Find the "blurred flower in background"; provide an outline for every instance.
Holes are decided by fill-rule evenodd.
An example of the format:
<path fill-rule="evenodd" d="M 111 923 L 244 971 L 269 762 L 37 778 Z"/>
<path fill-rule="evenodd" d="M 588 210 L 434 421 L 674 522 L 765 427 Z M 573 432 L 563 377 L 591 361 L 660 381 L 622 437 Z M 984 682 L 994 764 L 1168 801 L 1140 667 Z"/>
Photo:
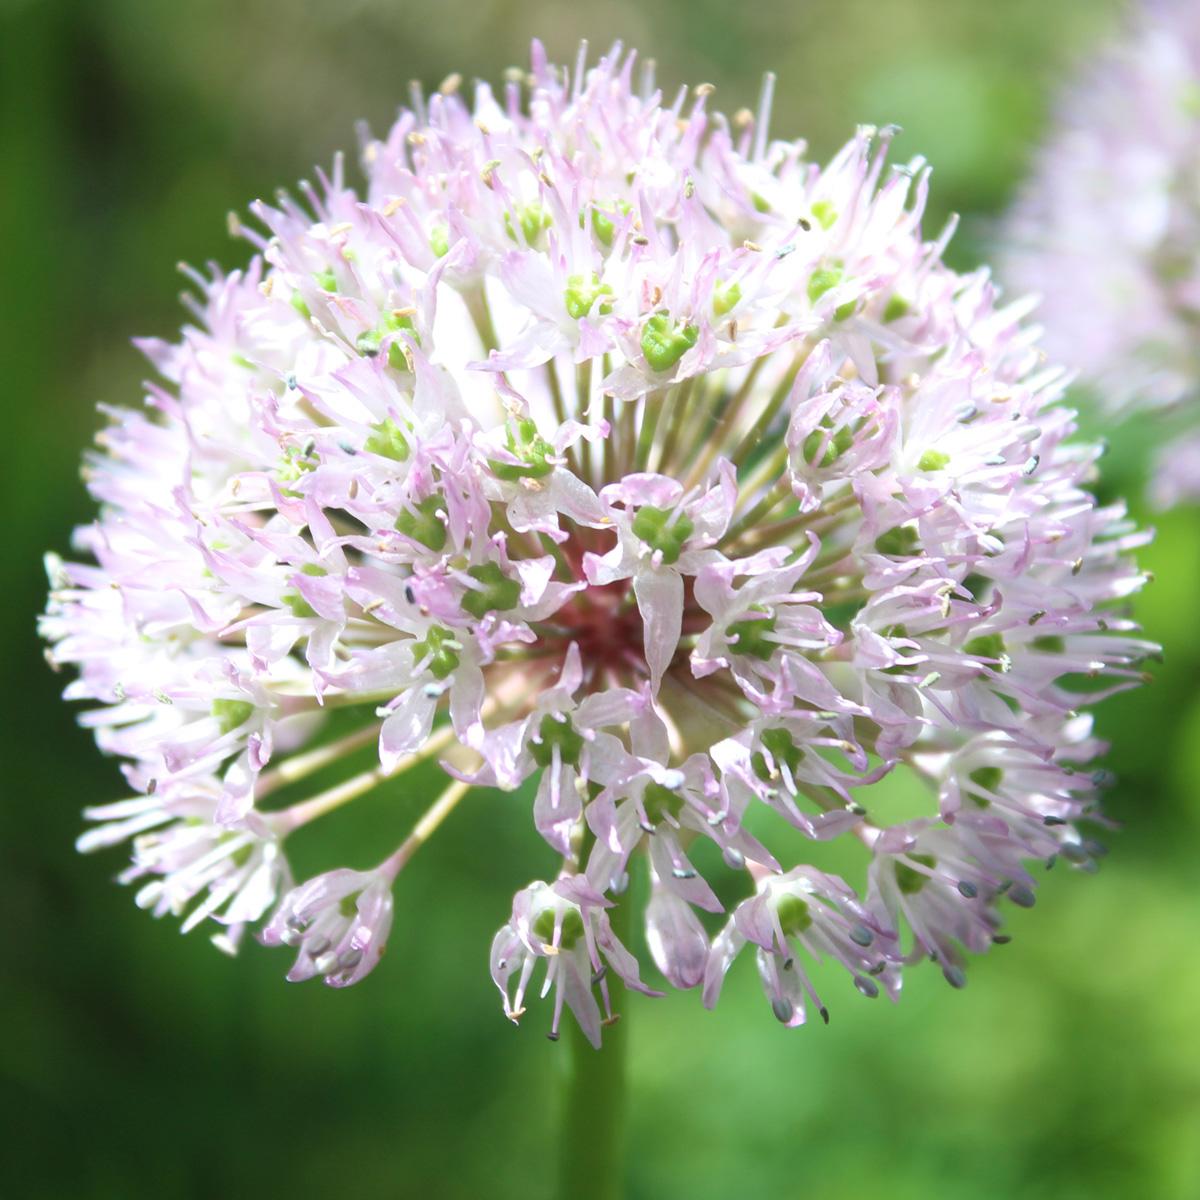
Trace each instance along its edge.
<path fill-rule="evenodd" d="M 1131 16 L 1126 27 L 1094 60 L 1080 64 L 1077 80 L 1060 95 L 1057 120 L 1009 219 L 1009 248 L 1003 272 L 1016 287 L 1040 294 L 1047 352 L 1076 369 L 1114 419 L 1141 409 L 1164 414 L 1160 438 L 1166 441 L 1150 478 L 1149 493 L 1159 507 L 1200 497 L 1200 432 L 1195 411 L 1200 385 L 1197 331 L 1200 326 L 1200 7 L 1191 0 L 1147 0 Z"/>

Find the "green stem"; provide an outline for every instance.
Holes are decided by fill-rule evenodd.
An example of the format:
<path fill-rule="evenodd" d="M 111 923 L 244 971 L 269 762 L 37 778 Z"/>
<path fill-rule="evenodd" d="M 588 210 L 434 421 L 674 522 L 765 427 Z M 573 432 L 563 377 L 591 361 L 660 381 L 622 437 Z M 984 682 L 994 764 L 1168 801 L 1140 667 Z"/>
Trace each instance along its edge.
<path fill-rule="evenodd" d="M 628 1036 L 627 991 L 614 971 L 606 976 L 613 1013 L 622 1019 L 604 1028 L 602 1049 L 594 1049 L 569 1011 L 563 1014 L 563 1040 L 567 1052 L 566 1075 L 563 1081 L 562 1125 L 559 1140 L 560 1155 L 557 1200 L 622 1200 L 625 1195 L 625 1150 L 627 1098 L 626 1051 Z M 631 899 L 627 894 L 617 908 L 608 910 L 615 935 L 627 945 L 630 922 Z"/>

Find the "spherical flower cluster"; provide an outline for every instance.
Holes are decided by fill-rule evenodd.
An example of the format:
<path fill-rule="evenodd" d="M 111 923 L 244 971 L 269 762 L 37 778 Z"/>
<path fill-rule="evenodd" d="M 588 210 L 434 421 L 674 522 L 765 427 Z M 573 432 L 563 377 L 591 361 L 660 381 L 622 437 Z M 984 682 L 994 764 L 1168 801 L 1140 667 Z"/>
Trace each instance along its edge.
<path fill-rule="evenodd" d="M 1056 124 L 1008 220 L 1005 277 L 1019 287 L 1041 294 L 1046 349 L 1095 389 L 1111 416 L 1141 409 L 1165 410 L 1164 441 L 1149 487 L 1150 498 L 1162 507 L 1200 496 L 1200 423 L 1196 416 L 1200 377 L 1197 323 L 1200 319 L 1200 9 L 1188 0 L 1146 0 L 1127 30 L 1061 96 Z"/>
<path fill-rule="evenodd" d="M 532 75 L 513 74 L 500 101 L 478 84 L 472 109 L 450 85 L 402 114 L 385 141 L 364 140 L 365 200 L 346 187 L 340 166 L 304 199 L 255 206 L 260 254 L 245 272 L 198 277 L 197 322 L 178 345 L 143 344 L 170 387 L 151 387 L 149 415 L 117 410 L 87 473 L 103 515 L 77 539 L 97 565 L 50 563 L 54 592 L 44 623 L 53 662 L 79 664 L 67 696 L 100 703 L 84 715 L 104 750 L 122 757 L 135 798 L 95 810 L 83 850 L 131 838 L 140 905 L 219 923 L 228 949 L 250 923 L 299 954 L 289 978 L 353 984 L 377 964 L 390 926 L 395 875 L 470 786 L 529 790 L 534 827 L 563 860 L 559 875 L 521 889 L 492 949 L 492 974 L 515 1021 L 535 970 L 554 993 L 553 1036 L 565 1002 L 595 1043 L 609 1014 L 608 970 L 644 992 L 639 964 L 614 930 L 634 870 L 648 873 L 645 938 L 660 974 L 714 1005 L 730 962 L 751 942 L 772 1011 L 791 1026 L 824 1009 L 802 964 L 828 956 L 846 968 L 861 995 L 897 994 L 902 966 L 929 958 L 959 987 L 965 954 L 1002 941 L 1002 900 L 1033 904 L 1032 859 L 1089 866 L 1099 848 L 1077 825 L 1095 819 L 1094 739 L 1079 704 L 1135 681 L 1145 652 L 1121 606 L 1142 581 L 1127 552 L 1141 537 L 1084 491 L 1097 451 L 1066 443 L 1073 416 L 1055 404 L 1063 384 L 983 273 L 957 276 L 918 232 L 928 173 L 920 162 L 883 173 L 890 132 L 864 129 L 823 171 L 805 161 L 803 143 L 767 142 L 766 111 L 729 122 L 706 112 L 708 87 L 666 105 L 617 50 L 591 71 L 554 69 L 535 45 Z M 291 831 L 434 755 L 448 784 L 405 841 L 369 871 L 337 869 L 295 887 L 282 849 Z M 272 797 L 369 743 L 379 746 L 375 767 L 288 807 Z M 864 891 L 806 861 L 843 834 L 868 861 Z M 925 815 L 889 820 L 886 802 L 899 776 Z"/>

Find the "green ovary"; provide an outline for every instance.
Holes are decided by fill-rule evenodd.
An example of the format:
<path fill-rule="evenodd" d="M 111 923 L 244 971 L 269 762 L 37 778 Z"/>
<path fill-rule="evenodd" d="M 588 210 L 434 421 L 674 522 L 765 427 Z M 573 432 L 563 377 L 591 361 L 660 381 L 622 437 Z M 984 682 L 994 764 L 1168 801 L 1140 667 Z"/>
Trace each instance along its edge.
<path fill-rule="evenodd" d="M 646 787 L 643 798 L 643 805 L 648 821 L 657 826 L 669 815 L 677 819 L 685 804 L 683 796 L 651 781 Z"/>
<path fill-rule="evenodd" d="M 579 319 L 587 316 L 598 299 L 602 296 L 610 296 L 614 294 L 611 286 L 600 283 L 598 273 L 592 271 L 590 280 L 582 274 L 569 276 L 565 297 L 566 309 L 572 318 Z M 612 311 L 611 303 L 600 303 L 599 311 L 600 315 L 606 315 Z"/>
<path fill-rule="evenodd" d="M 917 895 L 929 881 L 929 876 L 902 862 L 897 862 L 895 868 L 895 876 L 897 885 L 901 893 L 907 895 Z M 932 869 L 936 866 L 936 858 L 931 855 L 916 853 L 906 856 L 912 861 Z"/>
<path fill-rule="evenodd" d="M 784 893 L 776 899 L 775 906 L 782 933 L 786 936 L 800 935 L 813 924 L 808 902 L 790 893 Z"/>
<path fill-rule="evenodd" d="M 233 699 L 218 698 L 212 703 L 211 715 L 217 719 L 221 734 L 228 734 L 243 724 L 252 716 L 255 707 L 251 702 Z"/>
<path fill-rule="evenodd" d="M 694 531 L 694 523 L 681 513 L 671 524 L 672 511 L 644 504 L 638 511 L 631 525 L 633 534 L 653 550 L 661 552 L 663 564 L 674 564 L 680 557 L 684 544 Z"/>
<path fill-rule="evenodd" d="M 398 532 L 420 543 L 436 553 L 444 548 L 447 538 L 447 533 L 443 518 L 445 511 L 445 502 L 440 495 L 432 495 L 414 506 L 414 510 L 403 509 L 394 524 Z"/>
<path fill-rule="evenodd" d="M 679 326 L 671 322 L 669 314 L 659 312 L 648 319 L 642 333 L 641 348 L 647 363 L 653 370 L 661 372 L 671 369 L 698 340 L 699 328 L 695 325 Z"/>
<path fill-rule="evenodd" d="M 562 916 L 559 945 L 562 950 L 572 950 L 584 933 L 583 921 L 579 910 L 567 907 Z M 544 944 L 552 944 L 555 922 L 555 908 L 545 908 L 532 923 L 531 930 Z"/>
<path fill-rule="evenodd" d="M 516 215 L 526 242 L 532 245 L 542 231 L 553 225 L 553 219 L 539 202 L 535 201 L 527 205 L 517 206 Z M 517 240 L 511 216 L 505 212 L 504 221 L 507 234 L 513 241 Z"/>
<path fill-rule="evenodd" d="M 489 467 L 498 479 L 508 482 L 517 482 L 524 478 L 541 479 L 554 470 L 554 448 L 539 435 L 534 420 L 524 417 L 509 426 L 507 432 L 507 447 L 512 455 L 521 461 L 514 464 L 490 458 Z"/>
<path fill-rule="evenodd" d="M 457 643 L 452 632 L 441 626 L 434 625 L 429 628 L 425 638 L 415 643 L 413 647 L 414 661 L 419 662 L 429 657 L 428 668 L 436 680 L 443 681 L 460 665 L 460 658 L 455 648 Z"/>
<path fill-rule="evenodd" d="M 779 644 L 765 636 L 775 632 L 776 617 L 757 606 L 755 611 L 762 611 L 765 615 L 748 617 L 744 620 L 732 623 L 725 631 L 733 652 L 769 661 Z M 763 744 L 774 754 L 772 746 L 768 744 L 764 734 Z"/>
<path fill-rule="evenodd" d="M 487 612 L 496 610 L 507 611 L 517 606 L 520 595 L 520 584 L 504 575 L 498 564 L 493 561 L 468 568 L 467 574 L 483 586 L 479 589 L 473 589 L 464 596 L 462 602 L 463 608 L 478 619 L 482 619 Z"/>
<path fill-rule="evenodd" d="M 560 762 L 577 767 L 585 739 L 573 727 L 568 719 L 559 720 L 552 714 L 545 714 L 539 727 L 539 741 L 530 743 L 530 752 L 536 764 L 543 769 L 551 766 L 553 762 L 553 747 L 558 746 Z"/>

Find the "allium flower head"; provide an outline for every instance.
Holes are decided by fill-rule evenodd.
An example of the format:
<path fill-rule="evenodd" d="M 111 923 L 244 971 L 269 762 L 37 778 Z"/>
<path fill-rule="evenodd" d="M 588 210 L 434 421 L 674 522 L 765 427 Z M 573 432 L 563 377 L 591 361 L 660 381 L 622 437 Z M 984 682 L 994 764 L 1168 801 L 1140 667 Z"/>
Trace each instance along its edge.
<path fill-rule="evenodd" d="M 1139 409 L 1181 410 L 1168 420 L 1169 442 L 1151 479 L 1150 497 L 1162 506 L 1200 497 L 1200 435 L 1195 409 L 1200 397 L 1200 355 L 1195 329 L 1200 311 L 1200 9 L 1189 0 L 1144 0 L 1118 41 L 1108 47 L 1060 97 L 1057 122 L 1008 221 L 1005 276 L 1018 287 L 1040 293 L 1046 349 L 1092 385 L 1112 416 Z"/>
<path fill-rule="evenodd" d="M 1099 752 L 1080 702 L 1133 683 L 1145 652 L 1121 606 L 1142 580 L 1126 553 L 1141 537 L 1084 491 L 1096 451 L 1067 443 L 1073 417 L 1056 404 L 1063 382 L 983 273 L 955 275 L 918 230 L 929 173 L 920 161 L 884 172 L 890 132 L 862 129 L 823 171 L 805 160 L 803 143 L 768 142 L 765 111 L 729 122 L 707 112 L 708 88 L 664 102 L 619 48 L 590 71 L 552 68 L 535 44 L 532 75 L 511 77 L 499 99 L 480 83 L 471 106 L 451 87 L 403 112 L 385 140 L 363 139 L 364 199 L 335 172 L 298 200 L 255 205 L 257 256 L 244 272 L 197 277 L 196 322 L 177 345 L 142 344 L 168 384 L 150 388 L 148 415 L 118 410 L 87 470 L 102 516 L 77 539 L 95 565 L 52 563 L 51 660 L 80 667 L 67 696 L 85 700 L 100 747 L 123 758 L 135 798 L 94 811 L 84 850 L 132 836 L 142 904 L 224 924 L 227 949 L 248 922 L 299 954 L 288 978 L 353 984 L 378 963 L 392 918 L 392 881 L 469 787 L 527 788 L 534 828 L 563 859 L 560 875 L 520 890 L 490 963 L 510 1018 L 521 1017 L 534 971 L 554 994 L 552 1033 L 566 1003 L 594 1042 L 610 1014 L 609 972 L 645 992 L 637 962 L 614 929 L 633 872 L 649 872 L 646 941 L 662 976 L 715 1002 L 730 961 L 753 942 L 770 1007 L 788 1025 L 821 1011 L 804 962 L 830 956 L 864 996 L 898 993 L 901 967 L 928 956 L 960 987 L 963 955 L 997 941 L 1003 897 L 1032 904 L 1031 858 L 1089 865 L 1094 844 L 1077 827 L 1096 807 L 1087 764 Z M 288 834 L 421 760 L 439 757 L 448 783 L 407 839 L 367 871 L 336 869 L 294 887 L 284 857 Z M 368 743 L 379 747 L 374 768 L 286 808 L 273 796 Z M 823 843 L 841 836 L 861 846 L 864 875 L 851 883 L 821 868 Z M 896 775 L 928 797 L 923 816 L 896 824 L 885 805 Z M 335 736 L 321 727 L 332 708 L 358 715 Z M 712 915 L 734 909 L 710 949 Z"/>

